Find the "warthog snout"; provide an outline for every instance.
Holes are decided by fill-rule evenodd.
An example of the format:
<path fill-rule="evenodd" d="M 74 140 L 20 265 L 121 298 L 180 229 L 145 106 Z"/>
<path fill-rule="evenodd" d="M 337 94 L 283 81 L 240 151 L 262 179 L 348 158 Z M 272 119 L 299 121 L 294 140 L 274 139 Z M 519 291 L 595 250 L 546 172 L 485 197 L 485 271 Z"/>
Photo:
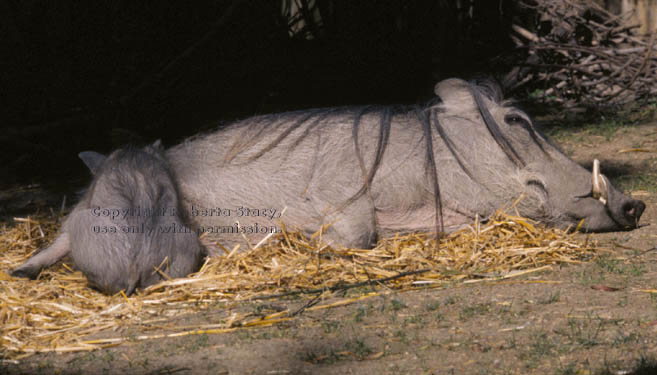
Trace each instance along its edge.
<path fill-rule="evenodd" d="M 645 203 L 641 201 L 633 199 L 623 204 L 623 210 L 626 220 L 633 223 L 632 228 L 638 227 L 638 223 L 640 218 L 646 207 Z"/>
<path fill-rule="evenodd" d="M 645 203 L 639 200 L 633 199 L 624 195 L 611 184 L 605 175 L 601 173 L 600 160 L 594 159 L 591 177 L 591 192 L 588 199 L 582 197 L 582 201 L 575 205 L 577 214 L 573 217 L 580 219 L 585 219 L 582 228 L 585 231 L 612 231 L 622 229 L 633 229 L 638 227 L 639 220 L 645 209 Z"/>
<path fill-rule="evenodd" d="M 640 218 L 646 207 L 645 203 L 641 201 L 629 198 L 621 194 L 615 192 L 614 196 L 618 201 L 609 203 L 609 184 L 607 179 L 604 175 L 600 173 L 600 163 L 598 159 L 594 159 L 592 174 L 592 193 L 593 197 L 598 199 L 610 209 L 612 216 L 621 227 L 631 229 L 637 227 Z"/>

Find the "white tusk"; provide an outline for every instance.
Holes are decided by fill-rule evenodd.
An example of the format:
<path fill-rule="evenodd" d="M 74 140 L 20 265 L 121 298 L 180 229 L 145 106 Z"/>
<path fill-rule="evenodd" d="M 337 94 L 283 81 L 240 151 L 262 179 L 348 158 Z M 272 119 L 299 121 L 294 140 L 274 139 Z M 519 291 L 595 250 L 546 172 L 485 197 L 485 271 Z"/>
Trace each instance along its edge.
<path fill-rule="evenodd" d="M 608 195 L 608 191 L 607 186 L 606 177 L 600 173 L 600 163 L 598 159 L 594 159 L 593 165 L 592 178 L 592 196 L 597 199 L 601 201 L 603 204 L 607 204 Z"/>

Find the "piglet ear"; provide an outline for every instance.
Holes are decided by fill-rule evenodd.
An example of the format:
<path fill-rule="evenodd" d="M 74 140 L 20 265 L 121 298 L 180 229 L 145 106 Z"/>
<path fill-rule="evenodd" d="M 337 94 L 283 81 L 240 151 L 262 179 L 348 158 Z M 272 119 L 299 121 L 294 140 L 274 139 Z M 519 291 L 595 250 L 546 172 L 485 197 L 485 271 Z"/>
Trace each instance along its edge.
<path fill-rule="evenodd" d="M 161 139 L 157 139 L 151 146 L 151 147 L 159 151 L 162 151 L 164 149 L 162 143 Z"/>
<path fill-rule="evenodd" d="M 100 168 L 106 159 L 106 156 L 96 152 L 92 151 L 85 151 L 78 154 L 80 158 L 94 175 L 98 172 Z"/>

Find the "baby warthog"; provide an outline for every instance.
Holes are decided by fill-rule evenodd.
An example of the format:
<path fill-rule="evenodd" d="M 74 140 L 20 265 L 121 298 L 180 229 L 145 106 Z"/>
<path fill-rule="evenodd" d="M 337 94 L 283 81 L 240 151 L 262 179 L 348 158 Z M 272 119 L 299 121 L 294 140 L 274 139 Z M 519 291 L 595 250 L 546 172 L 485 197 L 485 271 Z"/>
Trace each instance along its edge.
<path fill-rule="evenodd" d="M 229 249 L 247 249 L 280 228 L 281 223 L 310 235 L 325 226 L 322 239 L 334 245 L 368 248 L 381 236 L 414 231 L 451 231 L 471 222 L 477 217 L 488 218 L 498 208 L 517 200 L 519 214 L 559 227 L 577 226 L 584 231 L 612 231 L 636 228 L 646 204 L 630 198 L 613 187 L 596 162 L 592 173 L 572 161 L 537 132 L 527 114 L 503 102 L 499 88 L 491 84 L 475 85 L 455 78 L 436 84 L 436 98 L 426 105 L 406 107 L 372 106 L 307 110 L 245 119 L 206 135 L 194 137 L 162 153 L 155 148 L 117 151 L 101 164 L 89 192 L 68 218 L 56 242 L 15 271 L 15 275 L 35 276 L 41 268 L 51 264 L 71 250 L 75 262 L 93 283 L 110 292 L 125 289 L 129 292 L 159 280 L 160 270 L 170 276 L 180 276 L 195 270 L 203 255 L 196 235 L 203 233 L 207 254 L 218 254 L 217 242 Z M 178 230 L 113 234 L 93 232 L 90 226 L 162 227 L 173 223 Z M 178 207 L 175 215 L 136 216 L 134 210 L 145 207 L 156 210 Z M 124 215 L 112 208 L 125 209 L 134 214 Z"/>
<path fill-rule="evenodd" d="M 115 151 L 108 157 L 92 152 L 82 152 L 80 156 L 95 176 L 93 181 L 82 199 L 67 218 L 55 242 L 14 271 L 13 276 L 36 277 L 41 269 L 52 264 L 62 257 L 70 253 L 77 267 L 85 274 L 92 285 L 105 293 L 115 293 L 121 290 L 130 295 L 136 288 L 151 285 L 167 277 L 182 277 L 199 269 L 204 253 L 197 234 L 188 228 L 183 211 L 179 205 L 179 195 L 173 175 L 157 141 L 153 146 L 142 149 L 125 149 Z"/>

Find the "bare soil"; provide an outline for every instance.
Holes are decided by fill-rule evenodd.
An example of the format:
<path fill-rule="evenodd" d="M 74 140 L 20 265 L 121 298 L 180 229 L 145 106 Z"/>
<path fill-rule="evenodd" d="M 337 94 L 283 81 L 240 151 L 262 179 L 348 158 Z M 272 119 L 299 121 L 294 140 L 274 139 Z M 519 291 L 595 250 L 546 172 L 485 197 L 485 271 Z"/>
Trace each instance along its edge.
<path fill-rule="evenodd" d="M 557 266 L 550 270 L 507 281 L 452 285 L 444 288 L 399 292 L 392 290 L 347 306 L 302 313 L 294 320 L 271 327 L 242 330 L 232 333 L 130 342 L 126 345 L 84 353 L 35 355 L 18 362 L 6 361 L 0 362 L 0 373 L 63 374 L 392 374 L 657 374 L 657 293 L 651 293 L 657 286 L 657 128 L 656 122 L 635 127 L 595 128 L 553 132 L 554 138 L 572 158 L 590 168 L 593 158 L 601 159 L 602 170 L 615 184 L 647 204 L 640 228 L 632 231 L 591 235 L 606 249 L 589 264 Z M 216 309 L 178 318 L 192 327 L 224 321 L 233 312 L 267 313 L 288 308 L 293 311 L 307 304 L 309 299 L 297 298 L 244 303 L 236 306 L 217 305 Z M 134 335 L 138 327 L 127 327 L 120 333 L 128 337 Z M 369 289 L 364 288 L 347 292 L 358 296 Z M 635 151 L 618 153 L 629 148 Z"/>

